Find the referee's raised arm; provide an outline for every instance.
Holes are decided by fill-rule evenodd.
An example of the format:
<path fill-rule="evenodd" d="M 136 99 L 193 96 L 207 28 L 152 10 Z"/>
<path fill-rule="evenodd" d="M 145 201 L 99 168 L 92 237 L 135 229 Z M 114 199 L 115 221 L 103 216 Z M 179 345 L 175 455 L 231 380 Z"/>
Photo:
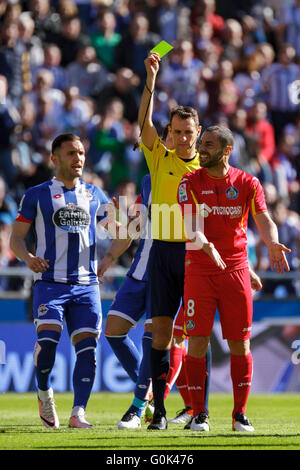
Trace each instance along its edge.
<path fill-rule="evenodd" d="M 141 131 L 141 135 L 143 144 L 150 150 L 152 150 L 157 134 L 157 132 L 154 126 L 152 121 L 153 105 L 153 98 L 156 78 L 159 68 L 160 58 L 158 54 L 150 52 L 148 56 L 144 61 L 147 73 L 146 83 L 142 95 L 139 109 L 138 118 L 138 123 L 140 127 Z"/>

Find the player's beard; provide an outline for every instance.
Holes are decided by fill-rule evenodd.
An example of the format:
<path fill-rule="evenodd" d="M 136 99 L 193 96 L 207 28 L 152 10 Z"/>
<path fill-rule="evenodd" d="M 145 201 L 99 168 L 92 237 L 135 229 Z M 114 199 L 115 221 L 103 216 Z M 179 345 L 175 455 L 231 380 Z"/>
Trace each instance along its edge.
<path fill-rule="evenodd" d="M 62 159 L 60 162 L 59 173 L 60 175 L 64 180 L 71 181 L 75 179 L 79 178 L 82 176 L 83 168 L 81 167 L 76 168 L 76 169 L 71 166 L 66 165 L 64 161 L 63 163 Z"/>
<path fill-rule="evenodd" d="M 200 163 L 201 167 L 206 168 L 211 168 L 218 165 L 220 162 L 224 154 L 224 152 L 223 150 L 219 150 L 221 151 L 214 153 L 216 154 L 211 154 L 207 152 L 201 152 L 199 153 L 200 157 Z M 209 158 L 205 161 L 201 160 L 202 155 L 203 157 L 207 156 Z"/>

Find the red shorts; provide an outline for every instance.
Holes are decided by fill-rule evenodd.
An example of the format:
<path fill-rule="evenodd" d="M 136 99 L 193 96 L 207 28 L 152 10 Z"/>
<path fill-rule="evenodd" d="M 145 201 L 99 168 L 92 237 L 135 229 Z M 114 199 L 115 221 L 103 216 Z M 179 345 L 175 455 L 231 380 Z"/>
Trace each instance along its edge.
<path fill-rule="evenodd" d="M 185 307 L 184 316 L 184 329 L 186 333 L 191 336 L 210 336 L 213 326 L 216 310 L 218 310 L 224 339 L 235 341 L 241 341 L 250 338 L 253 312 L 253 302 L 249 270 L 247 269 L 242 269 L 236 271 L 214 275 L 185 276 L 184 303 Z"/>

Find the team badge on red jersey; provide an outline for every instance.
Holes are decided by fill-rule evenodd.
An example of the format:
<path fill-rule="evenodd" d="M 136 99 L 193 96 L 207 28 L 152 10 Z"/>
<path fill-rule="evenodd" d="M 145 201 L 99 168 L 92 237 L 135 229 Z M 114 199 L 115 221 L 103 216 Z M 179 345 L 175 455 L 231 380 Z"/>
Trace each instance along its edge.
<path fill-rule="evenodd" d="M 237 189 L 234 187 L 233 186 L 229 187 L 226 191 L 226 197 L 232 200 L 236 199 L 238 197 L 239 193 Z"/>

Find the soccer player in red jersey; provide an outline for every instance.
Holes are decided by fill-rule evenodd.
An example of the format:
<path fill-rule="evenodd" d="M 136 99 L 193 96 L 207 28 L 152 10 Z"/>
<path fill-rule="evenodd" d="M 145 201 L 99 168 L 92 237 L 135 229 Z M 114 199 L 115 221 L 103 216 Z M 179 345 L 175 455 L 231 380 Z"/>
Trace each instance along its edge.
<path fill-rule="evenodd" d="M 187 245 L 185 273 L 184 299 L 185 329 L 189 337 L 189 346 L 186 363 L 188 386 L 191 397 L 194 416 L 190 426 L 192 430 L 209 431 L 208 417 L 205 412 L 204 397 L 206 369 L 205 356 L 213 325 L 216 308 L 219 313 L 223 336 L 227 340 L 231 355 L 231 376 L 233 388 L 234 405 L 232 414 L 234 431 L 255 431 L 245 414 L 245 410 L 252 379 L 253 362 L 250 347 L 250 340 L 253 306 L 247 254 L 247 222 L 250 209 L 262 237 L 267 246 L 272 269 L 282 274 L 289 269 L 285 254 L 292 251 L 279 242 L 277 228 L 268 213 L 261 184 L 257 178 L 229 165 L 229 157 L 234 144 L 232 133 L 228 128 L 221 126 L 210 126 L 202 135 L 199 147 L 201 169 L 183 176 L 178 188 L 178 201 L 181 206 L 188 238 L 192 242 Z M 202 248 L 208 239 L 221 256 L 219 267 L 207 256 Z"/>

